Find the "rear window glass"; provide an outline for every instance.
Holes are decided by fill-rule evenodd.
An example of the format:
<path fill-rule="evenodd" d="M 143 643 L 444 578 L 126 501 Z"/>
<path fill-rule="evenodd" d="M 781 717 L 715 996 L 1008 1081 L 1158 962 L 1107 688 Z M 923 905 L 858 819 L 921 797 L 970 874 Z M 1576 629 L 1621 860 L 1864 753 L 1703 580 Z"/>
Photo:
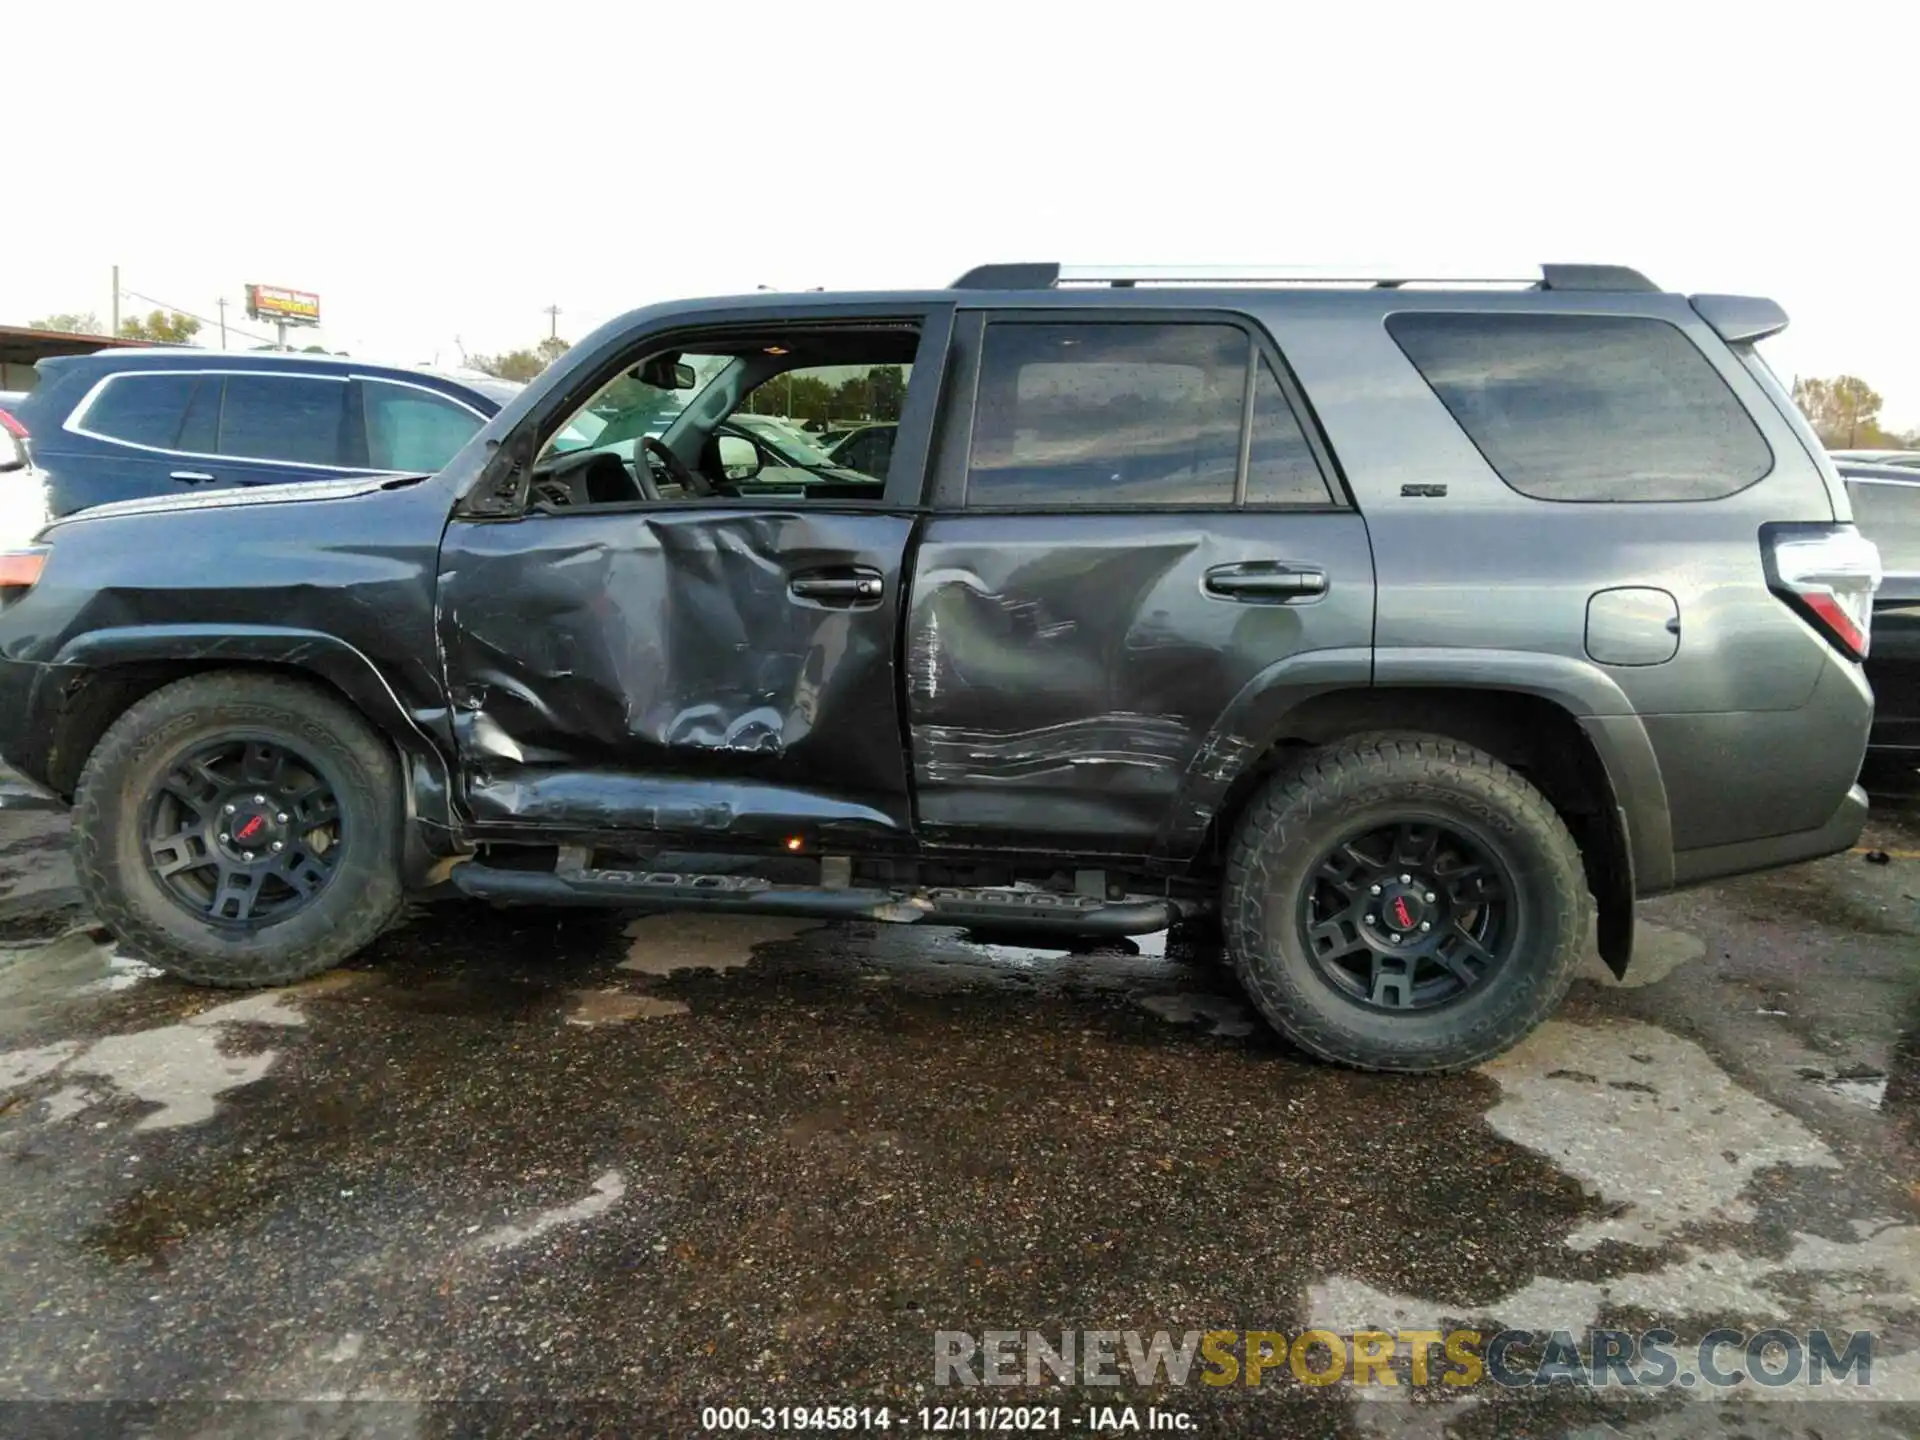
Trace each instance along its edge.
<path fill-rule="evenodd" d="M 445 465 L 484 423 L 478 416 L 448 399 L 421 389 L 365 380 L 363 391 L 369 462 L 374 469 L 408 472 L 433 472 Z"/>
<path fill-rule="evenodd" d="M 974 506 L 1226 505 L 1233 503 L 1250 339 L 1232 326 L 1201 324 L 1051 324 L 995 323 L 987 326 L 981 361 L 966 502 Z"/>
<path fill-rule="evenodd" d="M 226 456 L 322 466 L 345 465 L 343 439 L 347 385 L 340 381 L 302 377 L 258 375 L 229 375 L 226 384 L 219 429 L 219 453 Z"/>
<path fill-rule="evenodd" d="M 1259 365 L 1255 389 L 1246 498 L 1249 504 L 1328 504 L 1334 499 L 1274 372 L 1263 357 Z"/>
<path fill-rule="evenodd" d="M 1760 480 L 1773 467 L 1772 451 L 1726 383 L 1678 327 L 1646 317 L 1434 312 L 1391 315 L 1388 331 L 1502 479 L 1519 493 L 1544 500 L 1594 502 L 1710 500 L 1733 494 Z"/>
<path fill-rule="evenodd" d="M 175 448 L 185 414 L 199 376 L 188 373 L 153 373 L 114 376 L 98 391 L 77 424 L 79 428 L 98 436 L 155 448 Z"/>
<path fill-rule="evenodd" d="M 1907 577 L 1920 577 L 1920 478 L 1911 483 L 1896 481 L 1869 481 L 1849 479 L 1847 483 L 1857 529 L 1879 547 L 1883 568 L 1887 573 Z"/>

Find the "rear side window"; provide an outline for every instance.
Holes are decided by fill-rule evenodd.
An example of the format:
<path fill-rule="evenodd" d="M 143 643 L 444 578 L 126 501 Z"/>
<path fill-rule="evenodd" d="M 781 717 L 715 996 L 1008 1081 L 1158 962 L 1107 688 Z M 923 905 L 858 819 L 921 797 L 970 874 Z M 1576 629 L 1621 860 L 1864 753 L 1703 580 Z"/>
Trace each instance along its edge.
<path fill-rule="evenodd" d="M 1063 324 L 991 323 L 985 328 L 966 501 L 974 506 L 1226 505 L 1233 504 L 1250 340 L 1233 326 L 1200 324 Z"/>
<path fill-rule="evenodd" d="M 1271 366 L 1262 358 L 1259 364 L 1254 396 L 1246 499 L 1249 504 L 1325 505 L 1332 502 L 1333 496 Z"/>
<path fill-rule="evenodd" d="M 153 448 L 175 449 L 186 412 L 199 377 L 191 373 L 157 373 L 114 375 L 95 395 L 77 422 L 77 428 L 97 436 Z"/>
<path fill-rule="evenodd" d="M 1663 321 L 1642 317 L 1436 312 L 1395 314 L 1386 321 L 1389 332 L 1501 478 L 1521 494 L 1544 500 L 1586 502 L 1711 500 L 1728 496 L 1758 481 L 1773 467 L 1772 451 L 1724 380 L 1681 330 Z"/>
<path fill-rule="evenodd" d="M 368 380 L 362 381 L 369 463 L 375 469 L 409 472 L 430 472 L 440 470 L 483 424 L 479 416 L 450 400 L 421 389 Z"/>
<path fill-rule="evenodd" d="M 1857 529 L 1880 549 L 1883 570 L 1891 575 L 1920 578 L 1920 478 L 1914 482 L 1849 480 L 1847 484 Z"/>
<path fill-rule="evenodd" d="M 227 378 L 219 427 L 219 454 L 232 457 L 335 467 L 346 465 L 344 441 L 346 382 L 296 376 L 234 374 Z"/>

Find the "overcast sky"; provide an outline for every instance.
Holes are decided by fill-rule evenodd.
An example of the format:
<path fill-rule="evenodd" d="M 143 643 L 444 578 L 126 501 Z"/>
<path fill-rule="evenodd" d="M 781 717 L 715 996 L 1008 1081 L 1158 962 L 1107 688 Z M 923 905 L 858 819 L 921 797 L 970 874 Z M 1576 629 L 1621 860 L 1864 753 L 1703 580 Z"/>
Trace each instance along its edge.
<path fill-rule="evenodd" d="M 1794 325 L 1768 352 L 1782 375 L 1856 372 L 1881 391 L 1894 426 L 1920 426 L 1920 297 L 1912 224 L 1895 220 L 1915 180 L 1920 130 L 1902 63 L 1916 52 L 1920 7 L 1821 8 L 1608 4 L 1088 5 L 931 1 L 605 5 L 202 4 L 14 5 L 0 25 L 0 322 L 22 323 L 52 311 L 110 312 L 110 266 L 122 266 L 122 288 L 212 317 L 220 295 L 238 331 L 247 281 L 318 291 L 326 345 L 373 359 L 443 364 L 536 341 L 555 303 L 569 339 L 637 303 L 749 288 L 937 286 L 981 261 L 1497 264 L 1554 260 L 1630 263 L 1670 290 L 1764 293 L 1784 303 Z"/>

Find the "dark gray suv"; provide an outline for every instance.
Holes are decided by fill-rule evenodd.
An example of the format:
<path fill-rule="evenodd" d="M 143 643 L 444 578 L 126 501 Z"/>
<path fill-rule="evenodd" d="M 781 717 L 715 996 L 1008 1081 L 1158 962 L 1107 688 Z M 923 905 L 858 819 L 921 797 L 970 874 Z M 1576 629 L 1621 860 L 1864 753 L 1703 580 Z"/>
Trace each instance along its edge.
<path fill-rule="evenodd" d="M 90 901 L 131 952 L 194 982 L 244 987 L 300 979 L 355 954 L 419 891 L 518 902 L 696 908 L 1103 936 L 1218 926 L 1241 982 L 1276 1027 L 1314 1054 L 1367 1067 L 1431 1071 L 1474 1063 L 1519 1039 L 1560 1001 L 1596 914 L 1601 954 L 1625 971 L 1635 896 L 1833 853 L 1857 839 L 1867 803 L 1856 783 L 1873 705 L 1861 670 L 1879 564 L 1823 451 L 1753 346 L 1787 321 L 1769 300 L 1668 294 L 1622 267 L 1554 266 L 1513 278 L 1114 271 L 984 266 L 943 291 L 749 296 L 646 308 L 605 326 L 513 399 L 443 471 L 108 505 L 55 524 L 0 566 L 0 753 L 74 810 L 77 866 Z M 721 452 L 731 416 L 788 414 L 798 371 L 887 401 L 895 437 L 883 477 L 819 471 L 759 484 L 754 457 Z M 636 439 L 582 449 L 562 432 L 588 413 Z"/>

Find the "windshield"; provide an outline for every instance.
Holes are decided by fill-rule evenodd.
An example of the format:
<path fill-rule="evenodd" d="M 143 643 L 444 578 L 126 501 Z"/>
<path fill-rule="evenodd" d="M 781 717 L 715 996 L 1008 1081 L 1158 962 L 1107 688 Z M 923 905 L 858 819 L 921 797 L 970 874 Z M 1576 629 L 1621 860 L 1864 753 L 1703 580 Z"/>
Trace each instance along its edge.
<path fill-rule="evenodd" d="M 624 372 L 609 382 L 547 443 L 546 453 L 563 453 L 584 449 L 628 449 L 643 436 L 660 436 L 732 360 L 729 356 L 681 354 L 678 361 L 694 370 L 694 385 L 687 389 L 662 389 L 642 381 L 633 371 Z"/>
<path fill-rule="evenodd" d="M 777 418 L 735 412 L 731 423 L 753 435 L 787 463 L 807 467 L 831 467 L 835 463 L 827 452 L 810 436 L 789 422 Z"/>

